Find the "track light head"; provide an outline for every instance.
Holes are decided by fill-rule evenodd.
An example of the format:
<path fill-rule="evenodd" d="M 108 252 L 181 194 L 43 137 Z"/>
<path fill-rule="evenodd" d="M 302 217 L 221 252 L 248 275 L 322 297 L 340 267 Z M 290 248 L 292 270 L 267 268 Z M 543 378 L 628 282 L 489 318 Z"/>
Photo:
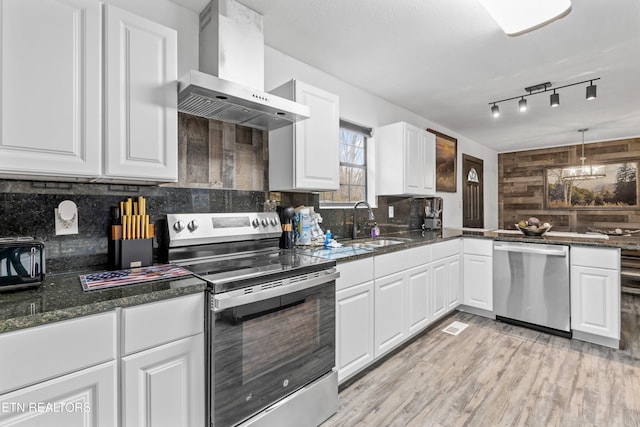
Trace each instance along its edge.
<path fill-rule="evenodd" d="M 554 93 L 550 95 L 550 105 L 551 107 L 555 107 L 559 106 L 560 102 L 559 101 L 559 94 L 554 91 Z"/>
<path fill-rule="evenodd" d="M 596 90 L 597 90 L 597 86 L 592 84 L 594 83 L 591 81 L 590 80 L 590 84 L 586 89 L 586 99 L 589 100 L 595 99 L 597 95 Z"/>
<path fill-rule="evenodd" d="M 523 96 L 522 98 L 518 103 L 519 107 L 519 111 L 522 112 L 526 112 L 527 110 L 527 102 L 525 98 Z"/>
<path fill-rule="evenodd" d="M 494 118 L 496 118 L 500 116 L 499 106 L 498 108 L 498 106 L 494 104 L 491 108 L 491 111 Z"/>

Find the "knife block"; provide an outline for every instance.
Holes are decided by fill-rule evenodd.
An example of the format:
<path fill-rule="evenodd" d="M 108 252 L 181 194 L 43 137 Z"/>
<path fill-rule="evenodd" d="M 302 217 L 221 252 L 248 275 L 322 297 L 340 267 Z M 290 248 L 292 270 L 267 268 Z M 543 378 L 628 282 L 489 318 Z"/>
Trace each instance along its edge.
<path fill-rule="evenodd" d="M 108 240 L 108 265 L 109 269 L 114 270 L 128 269 L 132 268 L 149 266 L 153 264 L 153 238 L 147 238 L 149 239 Z"/>

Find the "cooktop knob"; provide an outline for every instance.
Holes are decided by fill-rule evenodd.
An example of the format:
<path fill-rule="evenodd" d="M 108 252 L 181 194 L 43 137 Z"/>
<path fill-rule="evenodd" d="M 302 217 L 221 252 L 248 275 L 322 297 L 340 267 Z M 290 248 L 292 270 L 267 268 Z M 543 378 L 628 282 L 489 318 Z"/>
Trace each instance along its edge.
<path fill-rule="evenodd" d="M 262 226 L 265 227 L 268 225 L 268 220 L 265 218 L 264 217 L 261 221 Z"/>
<path fill-rule="evenodd" d="M 184 230 L 185 226 L 184 222 L 180 220 L 175 223 L 174 222 L 173 228 L 178 232 L 180 232 Z"/>
<path fill-rule="evenodd" d="M 256 218 L 254 218 L 251 222 L 252 226 L 255 228 L 257 228 L 259 225 L 259 220 Z"/>
<path fill-rule="evenodd" d="M 275 218 L 271 218 L 270 221 L 271 226 L 276 226 L 277 224 L 277 222 Z"/>
<path fill-rule="evenodd" d="M 190 231 L 192 232 L 196 230 L 199 226 L 198 222 L 195 220 L 193 220 L 189 222 L 187 226 L 189 230 Z"/>

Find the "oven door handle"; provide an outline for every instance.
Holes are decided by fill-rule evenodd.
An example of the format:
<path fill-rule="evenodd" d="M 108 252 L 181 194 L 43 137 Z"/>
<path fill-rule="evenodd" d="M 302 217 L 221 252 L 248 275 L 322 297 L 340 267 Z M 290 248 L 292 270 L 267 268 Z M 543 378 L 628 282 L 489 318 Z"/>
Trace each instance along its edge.
<path fill-rule="evenodd" d="M 260 291 L 243 294 L 235 294 L 231 292 L 216 294 L 213 296 L 212 309 L 215 312 L 238 306 L 257 302 L 304 290 L 334 281 L 341 275 L 334 267 L 320 272 L 318 276 L 299 281 L 290 281 L 290 279 L 283 279 L 284 284 L 274 287 L 269 287 Z M 270 282 L 265 285 L 269 286 Z"/>

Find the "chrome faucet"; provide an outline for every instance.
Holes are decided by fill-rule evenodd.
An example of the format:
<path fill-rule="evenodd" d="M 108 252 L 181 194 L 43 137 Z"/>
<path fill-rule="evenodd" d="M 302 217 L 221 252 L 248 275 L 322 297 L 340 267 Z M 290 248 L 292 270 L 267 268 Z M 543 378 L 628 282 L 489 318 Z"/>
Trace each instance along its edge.
<path fill-rule="evenodd" d="M 356 202 L 353 207 L 353 222 L 352 239 L 356 239 L 357 237 L 357 224 L 356 217 L 357 207 L 361 204 L 363 204 L 367 206 L 368 210 L 368 220 L 370 221 L 374 221 L 375 219 L 371 208 L 369 204 L 365 200 L 361 200 L 361 201 Z"/>

